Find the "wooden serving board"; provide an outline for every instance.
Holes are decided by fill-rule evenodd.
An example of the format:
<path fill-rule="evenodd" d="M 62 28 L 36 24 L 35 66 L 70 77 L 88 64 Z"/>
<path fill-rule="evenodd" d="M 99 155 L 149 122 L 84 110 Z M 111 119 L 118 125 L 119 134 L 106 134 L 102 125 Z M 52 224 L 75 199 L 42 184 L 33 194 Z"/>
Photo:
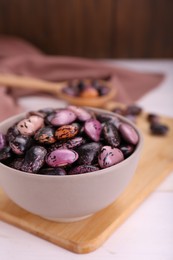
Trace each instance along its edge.
<path fill-rule="evenodd" d="M 173 169 L 173 119 L 162 117 L 161 121 L 169 126 L 170 128 L 168 135 L 163 137 L 153 136 L 149 133 L 149 127 L 145 117 L 145 114 L 138 119 L 137 125 L 142 130 L 144 137 L 144 146 L 139 164 L 137 170 L 133 179 L 124 192 L 115 202 L 108 207 L 85 220 L 72 223 L 59 223 L 46 220 L 27 212 L 16 205 L 8 198 L 2 190 L 0 190 L 0 219 L 47 240 L 76 253 L 87 253 L 93 251 L 103 244 L 103 243 L 129 216 Z"/>

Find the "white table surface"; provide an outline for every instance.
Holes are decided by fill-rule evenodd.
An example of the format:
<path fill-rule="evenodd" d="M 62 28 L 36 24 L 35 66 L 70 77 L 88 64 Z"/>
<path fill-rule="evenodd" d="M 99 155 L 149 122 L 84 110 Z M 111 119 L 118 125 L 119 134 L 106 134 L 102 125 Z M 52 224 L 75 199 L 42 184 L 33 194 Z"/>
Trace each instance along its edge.
<path fill-rule="evenodd" d="M 95 251 L 88 254 L 80 255 L 75 254 L 37 237 L 19 229 L 0 221 L 0 260 L 75 260 L 100 260 L 104 259 L 109 260 L 173 260 L 173 171 L 170 175 L 145 201 L 114 233 L 100 248 Z M 166 78 L 157 89 L 144 96 L 138 103 L 148 112 L 153 112 L 173 117 L 173 61 L 169 60 L 131 60 L 121 60 L 110 62 L 120 66 L 143 71 L 158 71 L 166 73 Z M 26 107 L 31 106 L 36 109 L 44 106 L 57 106 L 57 100 L 31 98 L 21 99 L 21 104 L 25 104 Z"/>

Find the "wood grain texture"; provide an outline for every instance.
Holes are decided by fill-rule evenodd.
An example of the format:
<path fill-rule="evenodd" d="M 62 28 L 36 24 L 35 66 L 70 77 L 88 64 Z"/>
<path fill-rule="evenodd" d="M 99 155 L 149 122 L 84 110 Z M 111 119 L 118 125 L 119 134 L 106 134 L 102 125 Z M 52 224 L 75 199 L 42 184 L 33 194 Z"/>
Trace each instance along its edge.
<path fill-rule="evenodd" d="M 142 130 L 144 137 L 144 147 L 137 170 L 133 179 L 126 189 L 116 201 L 110 206 L 87 219 L 78 222 L 70 223 L 60 223 L 52 222 L 31 214 L 15 205 L 4 193 L 1 189 L 0 192 L 0 219 L 16 226 L 47 240 L 76 253 L 87 253 L 93 251 L 103 244 L 106 239 L 114 232 L 145 199 L 171 171 L 173 168 L 173 156 L 172 152 L 173 132 L 173 119 L 163 117 L 162 122 L 166 124 L 171 128 L 167 136 L 163 137 L 152 136 L 149 132 L 145 114 L 139 118 L 138 123 L 139 128 Z"/>
<path fill-rule="evenodd" d="M 58 0 L 0 0 L 0 34 L 13 35 L 21 37 L 31 42 L 48 54 L 77 56 L 95 58 L 169 58 L 173 57 L 173 35 L 172 31 L 173 17 L 172 13 L 173 7 L 173 0 L 77 0 L 70 0 L 66 1 Z"/>

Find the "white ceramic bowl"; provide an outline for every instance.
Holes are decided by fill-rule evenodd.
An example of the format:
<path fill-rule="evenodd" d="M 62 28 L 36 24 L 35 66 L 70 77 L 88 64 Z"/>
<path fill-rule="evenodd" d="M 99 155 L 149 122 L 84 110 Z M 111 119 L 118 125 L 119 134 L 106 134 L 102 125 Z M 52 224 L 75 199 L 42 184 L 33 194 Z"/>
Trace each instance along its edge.
<path fill-rule="evenodd" d="M 117 116 L 122 120 L 132 125 L 135 129 L 139 136 L 139 142 L 135 150 L 131 156 L 114 166 L 101 170 L 90 173 L 80 174 L 82 175 L 52 176 L 38 175 L 24 172 L 13 169 L 1 163 L 0 164 L 0 185 L 11 200 L 24 209 L 32 213 L 47 219 L 56 221 L 67 222 L 79 220 L 87 217 L 91 215 L 113 203 L 126 187 L 132 178 L 138 163 L 143 141 L 140 131 L 133 124 L 123 117 Z M 24 117 L 25 113 L 12 117 L 0 123 L 0 132 L 6 133 L 7 129 L 20 119 Z M 93 110 L 103 113 L 115 114 L 103 110 L 95 109 Z"/>

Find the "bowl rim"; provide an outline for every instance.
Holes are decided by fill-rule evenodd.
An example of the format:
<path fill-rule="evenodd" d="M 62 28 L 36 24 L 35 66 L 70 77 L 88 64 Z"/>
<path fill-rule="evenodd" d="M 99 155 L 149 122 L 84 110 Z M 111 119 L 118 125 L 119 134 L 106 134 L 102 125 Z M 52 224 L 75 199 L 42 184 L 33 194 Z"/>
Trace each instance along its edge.
<path fill-rule="evenodd" d="M 118 163 L 109 167 L 95 171 L 87 173 L 76 174 L 72 175 L 64 175 L 60 176 L 54 175 L 46 175 L 21 171 L 10 167 L 0 162 L 0 167 L 13 171 L 17 174 L 32 178 L 39 179 L 55 179 L 55 178 L 60 180 L 69 179 L 67 180 L 78 178 L 91 178 L 98 175 L 102 174 L 108 174 L 108 169 L 114 170 L 118 169 L 129 162 L 129 160 L 132 160 L 133 158 L 142 148 L 144 140 L 143 135 L 140 129 L 133 123 L 128 119 L 123 116 L 120 115 L 113 112 L 98 108 L 90 107 L 83 107 L 89 110 L 101 112 L 111 115 L 118 118 L 124 122 L 130 125 L 134 128 L 137 133 L 139 137 L 139 141 L 137 145 L 136 146 L 135 150 L 129 157 Z M 0 122 L 0 129 L 7 124 L 12 120 L 22 119 L 28 112 L 28 111 L 21 113 L 10 117 Z"/>

